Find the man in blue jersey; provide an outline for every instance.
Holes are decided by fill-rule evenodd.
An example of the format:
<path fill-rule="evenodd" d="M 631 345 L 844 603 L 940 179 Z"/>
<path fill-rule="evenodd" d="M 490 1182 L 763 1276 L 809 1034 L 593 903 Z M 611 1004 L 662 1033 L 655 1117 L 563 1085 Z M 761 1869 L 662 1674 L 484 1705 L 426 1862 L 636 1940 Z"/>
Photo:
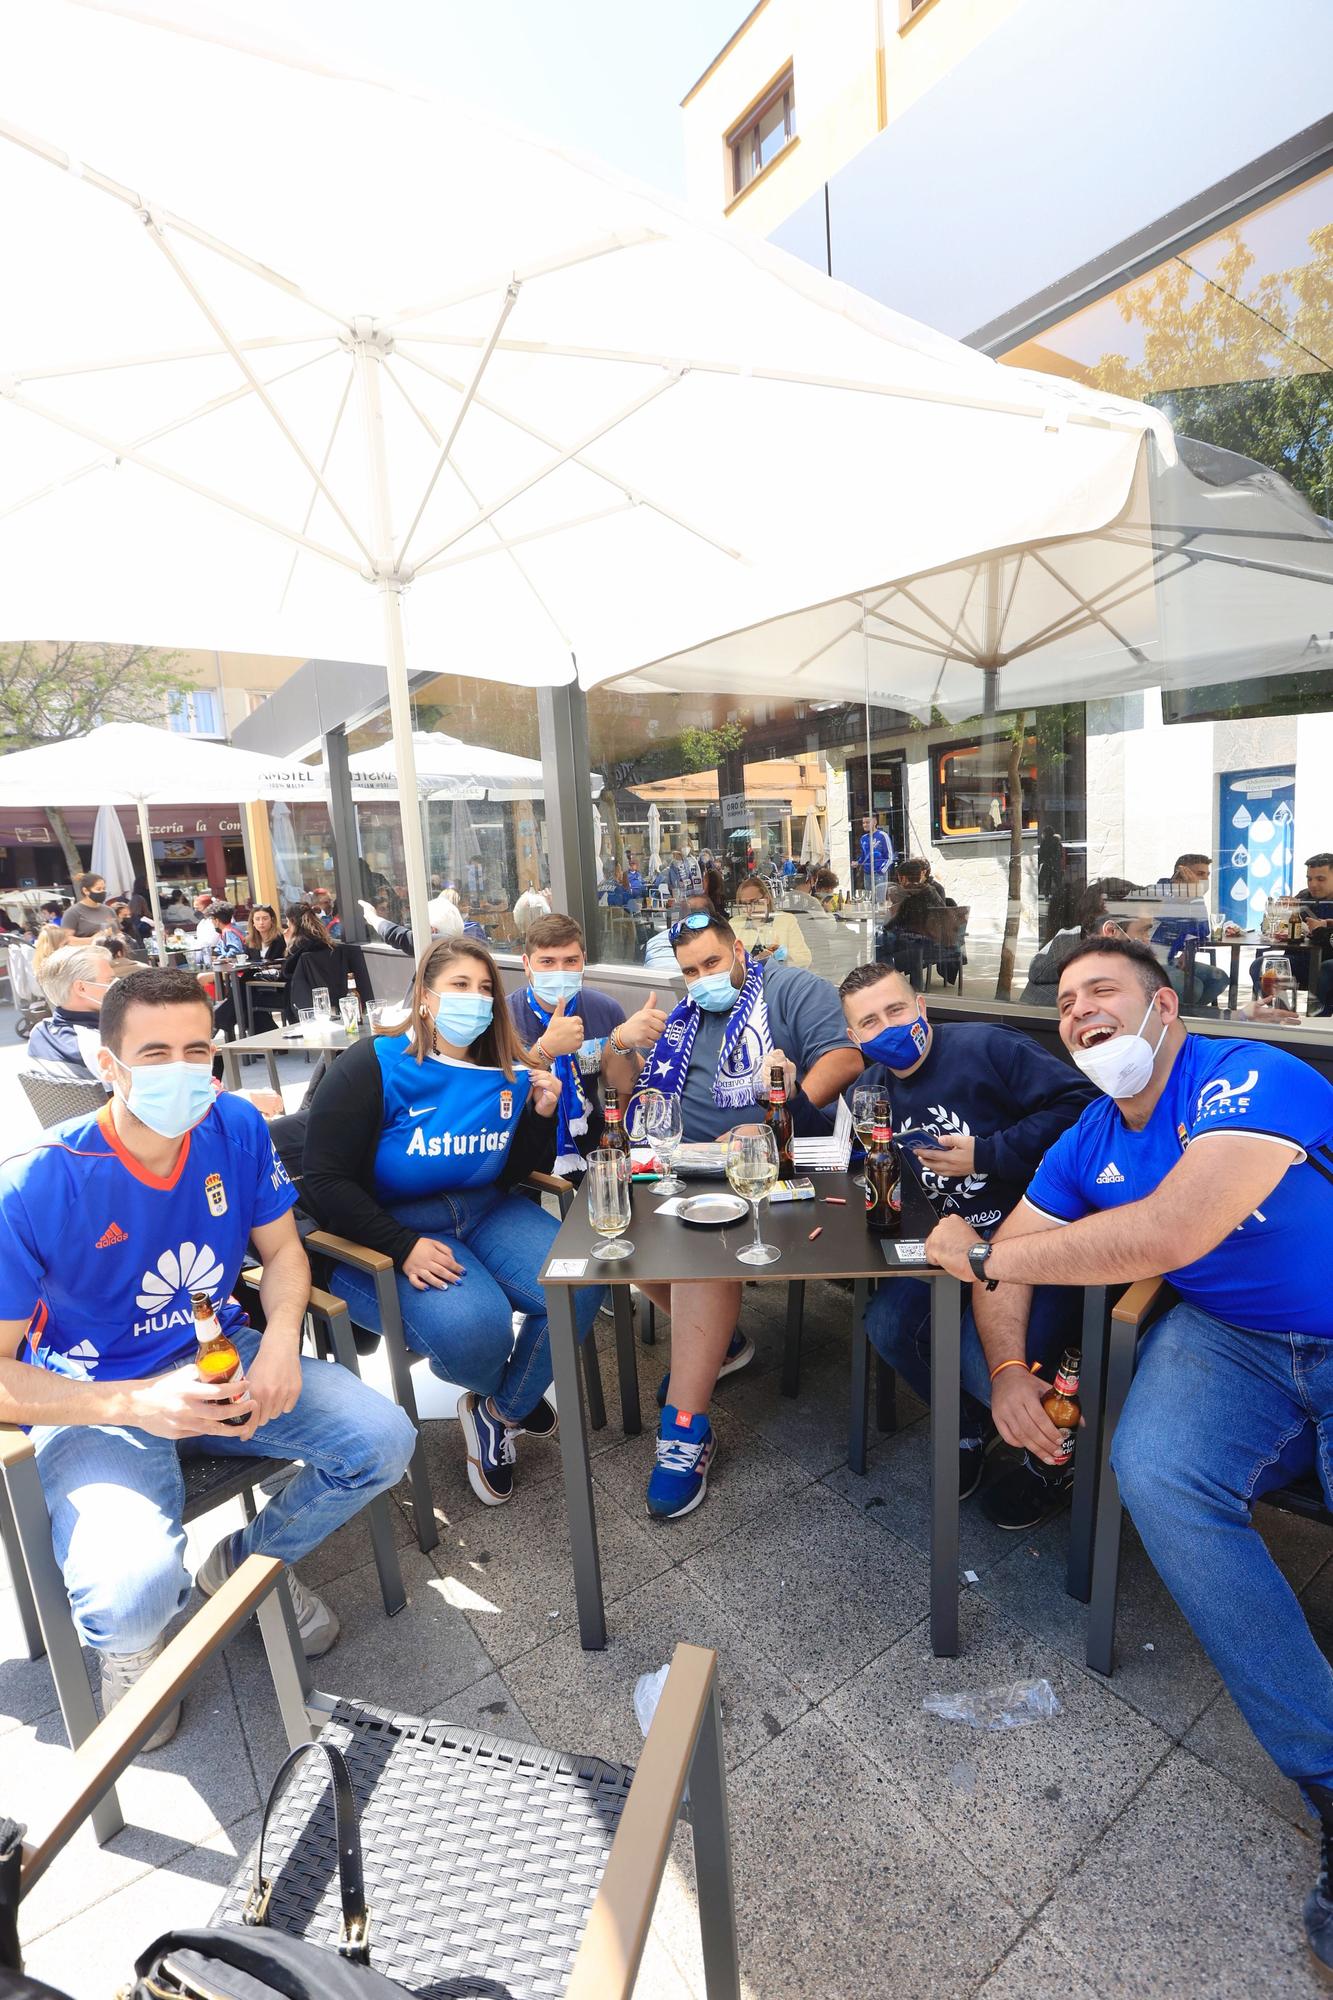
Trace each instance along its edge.
<path fill-rule="evenodd" d="M 295 1193 L 255 1107 L 212 1089 L 212 1011 L 192 973 L 145 968 L 111 985 L 101 1005 L 99 1071 L 113 1098 L 99 1113 L 60 1126 L 0 1167 L 0 1422 L 30 1427 L 54 1538 L 80 1637 L 101 1655 L 104 1709 L 125 1693 L 162 1649 L 164 1629 L 191 1593 L 183 1558 L 181 1444 L 228 1455 L 300 1459 L 302 1467 L 249 1526 L 218 1543 L 195 1580 L 211 1595 L 246 1555 L 258 1552 L 293 1563 L 403 1475 L 415 1439 L 401 1410 L 337 1366 L 302 1360 L 299 1346 L 310 1271 L 290 1213 Z M 243 1359 L 244 1380 L 215 1387 L 197 1379 L 191 1294 L 205 1292 Z M 307 1653 L 324 1653 L 339 1632 L 333 1611 L 292 1576 L 294 1604 Z M 263 1332 L 251 1327 L 231 1295 L 251 1240 L 262 1259 Z M 175 1732 L 179 1706 L 145 1747 L 154 1748 Z"/>
<path fill-rule="evenodd" d="M 1180 1299 L 1147 1333 L 1111 1453 L 1122 1494 L 1150 1556 L 1263 1747 L 1300 1788 L 1323 1824 L 1323 1870 L 1304 1908 L 1309 1945 L 1323 1968 L 1333 1971 L 1333 1674 L 1297 1602 L 1251 1522 L 1253 1502 L 1265 1492 L 1317 1472 L 1333 1506 L 1333 1309 L 1316 1264 L 1333 1228 L 1333 1087 L 1299 1059 L 1261 1043 L 1187 1034 L 1164 969 L 1145 946 L 1097 937 L 1069 957 L 1060 974 L 1061 1039 L 1102 1096 L 1047 1154 L 1019 1205 L 988 1244 L 956 1216 L 939 1224 L 927 1243 L 932 1259 L 974 1283 L 977 1325 L 991 1371 L 993 1416 L 1003 1437 L 1050 1464 L 1056 1461 L 1059 1437 L 1039 1403 L 1044 1387 L 1026 1373 L 1024 1331 L 1032 1285 L 1124 1282 L 1163 1273 Z"/>
<path fill-rule="evenodd" d="M 915 1175 L 935 1213 L 955 1212 L 985 1237 L 1016 1207 L 1041 1156 L 1094 1099 L 1094 1091 L 1070 1065 L 1022 1034 L 996 1024 L 929 1020 L 924 996 L 914 991 L 907 973 L 880 962 L 856 967 L 839 986 L 847 1028 L 868 1064 L 844 1096 L 866 1089 L 884 1092 L 907 1173 Z M 867 1310 L 866 1329 L 873 1345 L 924 1401 L 930 1398 L 931 1287 L 923 1280 L 904 1279 L 878 1287 Z M 959 1496 L 966 1499 L 981 1484 L 987 1451 L 997 1436 L 989 1411 L 989 1374 L 969 1303 L 962 1325 Z M 997 1526 L 1016 1531 L 1031 1529 L 1068 1500 L 1073 1472 L 1048 1482 L 1009 1472 L 986 1487 L 978 1504 Z M 1026 1352 L 1032 1362 L 1058 1361 L 1061 1346 L 1077 1342 L 1082 1299 L 1076 1289 L 1045 1285 L 1033 1291 Z"/>

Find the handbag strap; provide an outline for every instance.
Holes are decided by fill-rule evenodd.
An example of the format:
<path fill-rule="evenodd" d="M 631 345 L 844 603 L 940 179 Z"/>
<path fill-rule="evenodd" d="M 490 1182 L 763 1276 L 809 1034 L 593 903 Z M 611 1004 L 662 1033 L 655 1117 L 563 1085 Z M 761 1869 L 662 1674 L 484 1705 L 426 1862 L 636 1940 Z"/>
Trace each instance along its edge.
<path fill-rule="evenodd" d="M 266 1926 L 273 1882 L 263 1871 L 264 1849 L 271 1815 L 294 1769 L 310 1753 L 322 1753 L 327 1763 L 333 1799 L 342 1920 L 338 1944 L 339 1954 L 365 1966 L 369 1964 L 370 1916 L 366 1901 L 357 1809 L 349 1768 L 341 1751 L 332 1744 L 319 1740 L 299 1746 L 286 1757 L 276 1776 L 266 1803 L 256 1854 L 253 1883 L 241 1916 L 244 1923 L 253 1926 Z"/>

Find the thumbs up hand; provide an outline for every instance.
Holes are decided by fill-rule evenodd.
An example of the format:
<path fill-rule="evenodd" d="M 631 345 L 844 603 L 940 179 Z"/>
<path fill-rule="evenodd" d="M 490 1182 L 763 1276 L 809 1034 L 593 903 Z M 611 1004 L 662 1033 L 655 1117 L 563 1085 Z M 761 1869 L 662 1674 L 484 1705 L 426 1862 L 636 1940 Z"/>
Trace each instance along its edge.
<path fill-rule="evenodd" d="M 656 1046 L 666 1026 L 667 1014 L 658 1006 L 656 992 L 652 991 L 644 1006 L 624 1023 L 619 1032 L 618 1040 L 622 1043 L 646 1051 Z"/>
<path fill-rule="evenodd" d="M 575 1054 L 581 1046 L 585 1038 L 583 1019 L 580 1014 L 566 1014 L 566 1001 L 562 999 L 556 1004 L 550 1021 L 543 1030 L 539 1040 L 541 1053 L 550 1061 L 559 1056 Z"/>

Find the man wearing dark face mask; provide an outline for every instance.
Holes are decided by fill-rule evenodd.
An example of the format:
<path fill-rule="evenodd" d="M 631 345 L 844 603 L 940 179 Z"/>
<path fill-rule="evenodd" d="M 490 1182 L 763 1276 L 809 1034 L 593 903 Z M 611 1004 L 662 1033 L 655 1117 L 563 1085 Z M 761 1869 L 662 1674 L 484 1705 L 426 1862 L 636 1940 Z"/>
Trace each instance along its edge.
<path fill-rule="evenodd" d="M 1251 1519 L 1257 1497 L 1313 1474 L 1333 1504 L 1333 1311 L 1316 1263 L 1333 1230 L 1333 1087 L 1310 1066 L 1262 1041 L 1187 1034 L 1164 969 L 1143 946 L 1096 938 L 1065 961 L 1058 996 L 1064 1046 L 1104 1094 L 1046 1155 L 1022 1202 L 989 1245 L 953 1216 L 932 1231 L 927 1254 L 944 1268 L 996 1287 L 975 1292 L 978 1327 L 992 1375 L 994 1415 L 1002 1436 L 1053 1463 L 1059 1439 L 1023 1366 L 1023 1327 L 1032 1284 L 1122 1283 L 1165 1274 L 1180 1300 L 1147 1330 L 1111 1451 L 1120 1491 L 1149 1555 L 1262 1746 L 1302 1792 L 1323 1826 L 1322 1870 L 1305 1906 L 1306 1939 L 1321 1968 L 1333 1971 L 1333 1670 Z"/>
<path fill-rule="evenodd" d="M 889 1101 L 895 1136 L 906 1153 L 905 1172 L 918 1171 L 932 1208 L 962 1216 L 979 1235 L 988 1237 L 1018 1202 L 1042 1155 L 1094 1099 L 1095 1093 L 1068 1065 L 1021 1034 L 994 1025 L 929 1021 L 924 998 L 913 990 L 908 975 L 881 963 L 857 967 L 839 987 L 848 1031 L 868 1065 L 851 1089 L 882 1089 Z M 878 1287 L 867 1313 L 867 1332 L 878 1353 L 896 1369 L 923 1400 L 929 1400 L 931 1291 L 927 1282 L 903 1279 Z M 959 1497 L 974 1493 L 982 1478 L 986 1451 L 997 1436 L 990 1415 L 989 1374 L 970 1305 L 963 1320 Z M 996 1525 L 1015 1530 L 1030 1528 L 1066 1501 L 1070 1483 L 1049 1484 L 1020 1466 L 985 1489 L 979 1504 Z M 1027 1330 L 1027 1360 L 1044 1362 L 1077 1335 L 1080 1293 L 1054 1286 L 1036 1290 Z"/>

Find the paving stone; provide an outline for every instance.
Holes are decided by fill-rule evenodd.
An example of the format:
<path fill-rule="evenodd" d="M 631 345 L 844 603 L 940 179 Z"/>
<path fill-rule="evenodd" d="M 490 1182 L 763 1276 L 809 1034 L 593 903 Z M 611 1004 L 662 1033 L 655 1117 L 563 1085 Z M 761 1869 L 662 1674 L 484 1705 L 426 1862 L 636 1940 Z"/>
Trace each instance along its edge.
<path fill-rule="evenodd" d="M 917 1551 L 873 1524 L 817 1482 L 768 1509 L 757 1519 L 685 1563 L 683 1572 L 743 1623 L 757 1649 L 812 1701 L 820 1700 L 928 1615 L 928 1568 Z"/>
<path fill-rule="evenodd" d="M 441 1577 L 445 1598 L 460 1609 L 497 1665 L 503 1666 L 551 1638 L 554 1625 L 577 1621 L 571 1549 L 563 1484 L 519 1487 L 509 1505 L 457 1513 L 430 1559 Z M 650 1533 L 650 1523 L 631 1520 L 607 1494 L 597 1495 L 596 1514 L 604 1598 L 608 1606 L 641 1583 L 671 1566 L 671 1551 L 663 1535 Z"/>
<path fill-rule="evenodd" d="M 971 1595 L 960 1606 L 960 1658 L 940 1661 L 932 1657 L 924 1627 L 907 1635 L 826 1700 L 819 1709 L 892 1778 L 900 1796 L 966 1854 L 1005 1897 L 1031 1916 L 1170 1749 L 1170 1740 L 1091 1676 L 1073 1667 L 1006 1617 Z M 990 1732 L 927 1714 L 921 1705 L 927 1695 L 993 1688 L 1043 1678 L 1051 1680 L 1062 1707 L 1059 1716 L 1026 1727 Z"/>
<path fill-rule="evenodd" d="M 891 1780 L 866 1762 L 818 1711 L 811 1711 L 731 1777 L 729 1789 L 744 1992 L 770 2000 L 811 2000 L 811 1996 L 837 1996 L 837 2000 L 950 2000 L 971 1994 L 1022 1929 L 1018 1915 L 962 1854 L 910 1809 Z"/>
<path fill-rule="evenodd" d="M 1317 1868 L 1316 1844 L 1187 1752 L 1176 1749 L 1093 1850 L 1034 1927 L 1039 1936 L 1095 1979 L 1102 1992 L 1176 2000 L 1247 2000 L 1300 2000 L 1326 1992 L 1308 1958 L 1300 1912 Z"/>
<path fill-rule="evenodd" d="M 56 1708 L 55 1690 L 45 1656 L 30 1661 L 12 1588 L 0 1589 L 0 1736 L 19 1725 L 35 1723 Z"/>
<path fill-rule="evenodd" d="M 718 1398 L 710 1411 L 718 1447 L 704 1502 L 688 1515 L 673 1521 L 649 1521 L 644 1498 L 655 1458 L 656 1422 L 645 1415 L 644 1435 L 624 1441 L 597 1456 L 593 1463 L 594 1483 L 612 1497 L 632 1519 L 643 1519 L 652 1535 L 661 1536 L 670 1560 L 677 1562 L 725 1536 L 751 1518 L 767 1518 L 775 1504 L 795 1487 L 807 1483 L 811 1475 L 785 1455 L 776 1451 L 730 1414 Z"/>
<path fill-rule="evenodd" d="M 864 1512 L 869 1520 L 889 1528 L 928 1557 L 930 1546 L 930 1439 L 928 1422 L 923 1418 L 874 1443 L 867 1455 L 867 1474 L 857 1475 L 843 1462 L 825 1475 L 825 1484 Z M 1016 1537 L 987 1520 L 975 1495 L 960 1505 L 960 1568 L 982 1575 L 1014 1554 Z M 1003 1465 L 993 1453 L 987 1459 L 986 1479 L 995 1477 Z"/>
<path fill-rule="evenodd" d="M 133 1960 L 165 1929 L 208 1924 L 260 1830 L 260 1814 L 256 1812 L 211 1835 L 207 1841 L 140 1875 L 137 1880 L 106 1892 L 35 1942 L 25 1944 L 25 1969 L 33 1978 L 45 1980 L 74 2000 L 109 2000 L 132 1976 Z"/>
<path fill-rule="evenodd" d="M 608 1617 L 608 1643 L 602 1651 L 584 1652 L 574 1626 L 512 1664 L 504 1676 L 541 1741 L 551 1747 L 588 1751 L 628 1763 L 636 1763 L 644 1741 L 634 1715 L 633 1694 L 638 1677 L 670 1662 L 676 1643 L 686 1641 L 717 1650 L 725 1754 L 729 1768 L 735 1767 L 791 1724 L 807 1707 L 806 1699 L 758 1653 L 744 1617 L 714 1603 L 679 1571 L 668 1571 L 620 1599 Z"/>
<path fill-rule="evenodd" d="M 1184 1738 L 1184 1745 L 1263 1804 L 1303 1832 L 1309 1828 L 1309 1814 L 1294 1783 L 1285 1777 L 1262 1748 L 1227 1692 L 1223 1688 Z"/>
<path fill-rule="evenodd" d="M 976 2000 L 1098 2000 L 1098 1990 L 1067 1963 L 1048 1942 L 1030 1932 L 1021 1938 L 979 1990 Z"/>

